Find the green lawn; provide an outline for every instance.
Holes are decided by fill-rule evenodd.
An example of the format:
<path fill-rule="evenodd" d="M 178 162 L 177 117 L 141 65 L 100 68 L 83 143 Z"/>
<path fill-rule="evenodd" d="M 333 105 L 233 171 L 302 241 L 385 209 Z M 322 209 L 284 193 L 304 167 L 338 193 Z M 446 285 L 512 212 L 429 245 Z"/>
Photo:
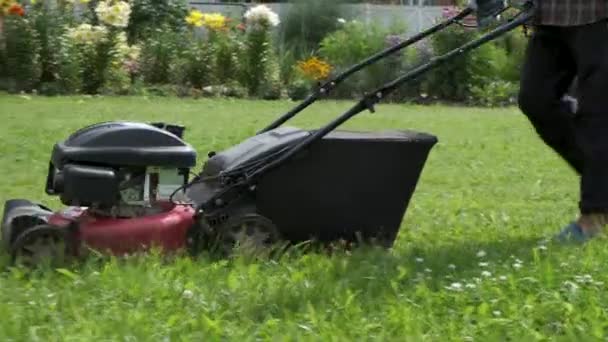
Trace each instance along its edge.
<path fill-rule="evenodd" d="M 305 340 L 451 340 L 462 341 L 562 339 L 567 340 L 600 340 L 608 331 L 608 296 L 604 282 L 608 281 L 608 251 L 601 240 L 583 247 L 561 246 L 540 242 L 576 215 L 578 188 L 576 176 L 541 143 L 517 109 L 480 109 L 381 105 L 376 114 L 364 113 L 344 126 L 363 130 L 413 129 L 436 134 L 440 143 L 433 149 L 405 219 L 395 248 L 390 251 L 361 251 L 348 255 L 307 255 L 274 261 L 252 263 L 241 260 L 220 262 L 182 258 L 167 261 L 155 256 L 127 260 L 85 264 L 72 271 L 50 270 L 28 277 L 16 269 L 0 274 L 0 341 L 60 341 Z M 115 119 L 177 122 L 188 126 L 187 137 L 203 157 L 208 150 L 226 148 L 249 136 L 293 104 L 286 101 L 278 102 L 152 98 L 89 98 L 83 97 L 33 98 L 0 95 L 0 201 L 15 197 L 26 197 L 58 207 L 58 202 L 45 196 L 43 189 L 52 144 L 83 125 Z M 345 102 L 320 102 L 293 121 L 294 126 L 318 127 L 351 105 Z"/>

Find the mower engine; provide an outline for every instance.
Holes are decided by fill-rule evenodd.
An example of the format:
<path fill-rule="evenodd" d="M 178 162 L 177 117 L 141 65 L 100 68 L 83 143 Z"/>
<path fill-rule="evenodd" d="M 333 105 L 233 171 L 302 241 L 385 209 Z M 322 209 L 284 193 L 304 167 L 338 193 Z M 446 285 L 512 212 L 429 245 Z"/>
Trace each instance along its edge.
<path fill-rule="evenodd" d="M 192 226 L 194 209 L 190 206 L 173 204 L 172 196 L 187 184 L 191 167 L 196 165 L 196 151 L 182 140 L 183 127 L 170 125 L 121 122 L 111 122 L 98 124 L 79 130 L 64 141 L 55 145 L 49 166 L 46 184 L 46 194 L 58 197 L 68 208 L 59 212 L 52 212 L 47 208 L 26 200 L 13 200 L 6 203 L 2 227 L 2 241 L 15 257 L 29 257 L 52 253 L 64 253 L 79 254 L 83 245 L 99 250 L 110 251 L 116 254 L 128 253 L 155 246 L 173 250 L 184 247 L 186 232 Z M 36 250 L 37 246 L 45 246 L 43 250 Z"/>

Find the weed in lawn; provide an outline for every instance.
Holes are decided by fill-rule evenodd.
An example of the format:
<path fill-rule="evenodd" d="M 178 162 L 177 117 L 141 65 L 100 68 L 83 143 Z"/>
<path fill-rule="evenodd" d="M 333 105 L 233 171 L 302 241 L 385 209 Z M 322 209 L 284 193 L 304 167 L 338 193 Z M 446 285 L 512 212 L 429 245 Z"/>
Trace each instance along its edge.
<path fill-rule="evenodd" d="M 346 124 L 349 129 L 413 129 L 437 134 L 439 143 L 431 154 L 407 214 L 396 247 L 390 251 L 370 249 L 332 255 L 292 253 L 280 259 L 253 262 L 243 258 L 219 261 L 202 257 L 195 260 L 183 257 L 139 256 L 123 260 L 109 259 L 93 260 L 69 270 L 44 269 L 30 276 L 13 269 L 0 275 L 0 340 L 153 340 L 158 341 L 193 340 L 366 340 L 370 339 L 391 340 L 599 340 L 605 336 L 608 319 L 606 250 L 601 239 L 583 247 L 560 246 L 543 241 L 576 213 L 578 186 L 576 176 L 541 143 L 516 109 L 477 109 L 383 105 L 375 115 L 365 113 Z M 168 121 L 187 125 L 186 137 L 200 153 L 226 148 L 249 136 L 292 105 L 286 102 L 254 102 L 239 100 L 196 100 L 157 98 L 99 98 L 69 97 L 49 98 L 1 96 L 0 161 L 3 176 L 0 180 L 0 201 L 16 197 L 31 198 L 58 207 L 57 200 L 49 201 L 42 189 L 52 144 L 84 125 L 106 120 Z M 293 123 L 302 127 L 316 127 L 350 106 L 347 102 L 323 102 L 297 118 Z"/>

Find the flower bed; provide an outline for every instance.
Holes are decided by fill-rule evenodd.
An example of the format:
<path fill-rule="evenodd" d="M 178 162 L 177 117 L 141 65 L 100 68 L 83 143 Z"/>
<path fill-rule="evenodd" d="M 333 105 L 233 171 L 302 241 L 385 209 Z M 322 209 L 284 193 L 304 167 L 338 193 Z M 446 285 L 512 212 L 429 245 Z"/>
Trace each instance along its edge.
<path fill-rule="evenodd" d="M 53 8 L 43 1 L 35 0 L 26 5 L 10 0 L 0 0 L 0 87 L 11 92 L 37 92 L 45 94 L 169 94 L 183 96 L 231 96 L 273 99 L 288 97 L 299 100 L 320 83 L 373 53 L 402 41 L 406 30 L 404 24 L 387 28 L 325 14 L 315 4 L 317 13 L 297 20 L 303 23 L 327 15 L 333 24 L 324 27 L 324 36 L 311 51 L 292 48 L 284 43 L 285 26 L 279 15 L 263 4 L 250 7 L 242 17 L 229 17 L 219 13 L 208 13 L 189 8 L 179 0 L 61 0 Z M 516 34 L 461 58 L 424 78 L 404 87 L 390 99 L 397 101 L 429 100 L 465 102 L 489 105 L 511 103 L 515 92 L 522 46 L 520 35 Z M 479 33 L 473 30 L 455 27 L 365 70 L 330 95 L 335 98 L 355 98 L 428 59 L 431 54 L 444 52 Z M 315 21 L 301 27 L 309 31 L 315 29 Z M 290 39 L 294 36 L 291 26 Z"/>

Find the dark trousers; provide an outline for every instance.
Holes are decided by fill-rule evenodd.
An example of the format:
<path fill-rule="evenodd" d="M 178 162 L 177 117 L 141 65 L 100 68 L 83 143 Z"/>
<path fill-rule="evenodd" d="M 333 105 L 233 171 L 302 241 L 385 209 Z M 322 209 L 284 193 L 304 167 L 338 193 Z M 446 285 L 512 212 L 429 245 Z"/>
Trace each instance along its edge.
<path fill-rule="evenodd" d="M 581 177 L 580 188 L 581 194 L 580 207 L 582 214 L 595 213 L 608 213 L 608 21 L 604 20 L 593 24 L 574 27 L 535 27 L 527 49 L 520 86 L 519 105 L 522 111 L 528 118 L 542 140 L 564 159 Z M 574 79 L 576 79 L 576 91 L 575 96 L 578 100 L 578 110 L 575 116 L 568 103 L 562 101 L 562 97 L 569 89 Z"/>

